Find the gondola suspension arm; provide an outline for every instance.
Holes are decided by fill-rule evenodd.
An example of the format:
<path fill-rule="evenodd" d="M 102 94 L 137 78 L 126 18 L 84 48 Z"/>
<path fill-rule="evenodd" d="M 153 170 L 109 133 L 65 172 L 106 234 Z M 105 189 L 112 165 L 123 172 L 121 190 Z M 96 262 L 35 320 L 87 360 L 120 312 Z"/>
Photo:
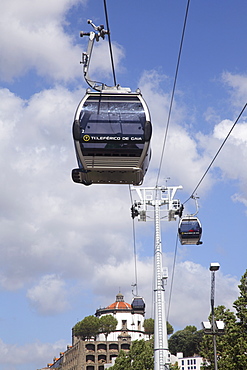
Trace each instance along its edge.
<path fill-rule="evenodd" d="M 190 197 L 195 200 L 196 208 L 196 212 L 190 216 L 196 216 L 197 215 L 199 211 L 199 207 L 198 202 L 199 197 L 197 197 L 193 195 Z"/>
<path fill-rule="evenodd" d="M 89 36 L 89 40 L 88 44 L 87 51 L 82 53 L 82 61 L 79 63 L 83 64 L 83 69 L 84 77 L 89 86 L 95 90 L 100 91 L 104 89 L 104 85 L 103 83 L 100 85 L 96 85 L 96 82 L 91 80 L 88 73 L 92 52 L 94 44 L 94 40 L 99 41 L 100 38 L 104 39 L 106 34 L 109 34 L 108 30 L 104 30 L 104 25 L 97 26 L 91 21 L 93 20 L 88 20 L 88 24 L 91 24 L 95 31 L 87 32 L 80 31 L 80 37 L 87 36 Z"/>

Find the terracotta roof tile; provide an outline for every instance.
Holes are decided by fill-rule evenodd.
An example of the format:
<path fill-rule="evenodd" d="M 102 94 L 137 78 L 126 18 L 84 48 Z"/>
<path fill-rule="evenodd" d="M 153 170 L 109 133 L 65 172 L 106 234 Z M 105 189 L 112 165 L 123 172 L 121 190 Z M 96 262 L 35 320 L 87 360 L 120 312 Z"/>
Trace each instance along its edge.
<path fill-rule="evenodd" d="M 117 302 L 117 301 L 111 304 L 112 305 L 107 306 L 107 309 L 131 309 L 131 305 L 130 304 L 123 301 Z"/>

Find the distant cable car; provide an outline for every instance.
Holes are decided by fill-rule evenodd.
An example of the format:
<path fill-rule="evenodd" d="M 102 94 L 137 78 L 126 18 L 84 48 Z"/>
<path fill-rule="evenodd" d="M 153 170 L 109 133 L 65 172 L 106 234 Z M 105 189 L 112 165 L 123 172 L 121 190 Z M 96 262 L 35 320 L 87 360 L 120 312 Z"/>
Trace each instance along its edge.
<path fill-rule="evenodd" d="M 131 93 L 129 89 L 117 87 L 114 87 L 109 89 L 105 89 L 100 92 L 88 89 L 85 95 L 79 104 L 75 114 L 73 126 L 73 136 L 78 164 L 79 168 L 72 169 L 72 178 L 74 182 L 89 185 L 94 183 L 103 184 L 127 184 L 140 185 L 142 182 L 148 167 L 151 155 L 150 150 L 150 143 L 152 132 L 151 120 L 148 108 L 139 90 Z"/>
<path fill-rule="evenodd" d="M 134 297 L 132 301 L 131 308 L 132 306 L 133 311 L 140 311 L 144 312 L 145 310 L 145 302 L 143 298 L 141 297 Z"/>
<path fill-rule="evenodd" d="M 189 216 L 186 216 L 182 217 L 179 223 L 178 232 L 179 238 L 182 245 L 198 245 L 203 243 L 200 241 L 202 233 L 202 229 L 201 224 L 198 218 L 197 217 L 188 215 Z"/>

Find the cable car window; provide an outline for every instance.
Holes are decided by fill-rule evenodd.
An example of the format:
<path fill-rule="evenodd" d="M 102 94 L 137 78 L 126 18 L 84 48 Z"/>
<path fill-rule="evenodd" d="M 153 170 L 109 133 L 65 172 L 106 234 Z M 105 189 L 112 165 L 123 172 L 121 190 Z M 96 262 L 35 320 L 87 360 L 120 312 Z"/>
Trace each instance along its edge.
<path fill-rule="evenodd" d="M 185 221 L 183 220 L 180 226 L 180 230 L 182 233 L 191 231 L 195 231 L 200 232 L 200 226 L 198 222 L 196 221 Z"/>
<path fill-rule="evenodd" d="M 145 113 L 142 104 L 138 101 L 122 101 L 123 99 L 104 101 L 107 99 L 102 97 L 101 101 L 90 101 L 90 99 L 83 105 L 80 117 L 80 126 L 83 134 L 94 135 L 92 134 L 119 135 L 121 139 L 124 135 L 129 136 L 136 136 L 136 140 L 143 140 L 145 119 Z"/>

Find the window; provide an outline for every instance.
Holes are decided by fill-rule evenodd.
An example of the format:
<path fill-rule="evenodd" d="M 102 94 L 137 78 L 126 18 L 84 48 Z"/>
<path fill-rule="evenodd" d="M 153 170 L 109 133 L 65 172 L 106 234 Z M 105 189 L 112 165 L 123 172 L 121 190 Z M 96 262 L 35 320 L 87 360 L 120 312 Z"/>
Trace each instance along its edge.
<path fill-rule="evenodd" d="M 125 330 L 127 329 L 127 320 L 122 320 L 122 329 Z"/>

